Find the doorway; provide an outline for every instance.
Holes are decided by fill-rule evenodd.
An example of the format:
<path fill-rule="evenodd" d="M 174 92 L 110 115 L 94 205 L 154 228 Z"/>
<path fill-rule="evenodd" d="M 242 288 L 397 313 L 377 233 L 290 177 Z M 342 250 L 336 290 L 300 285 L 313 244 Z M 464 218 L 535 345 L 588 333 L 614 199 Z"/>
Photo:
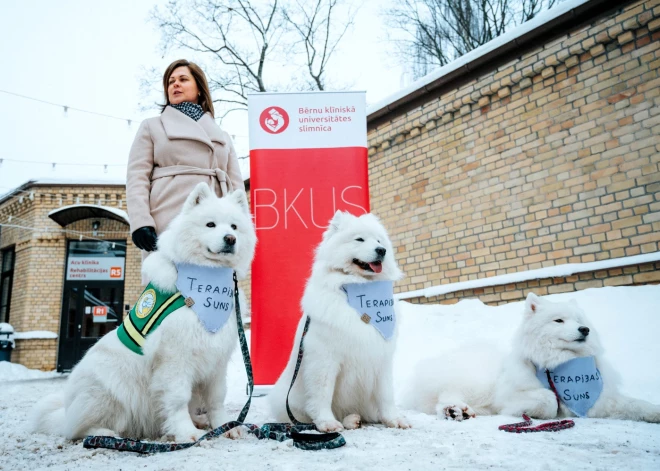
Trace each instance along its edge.
<path fill-rule="evenodd" d="M 58 371 L 69 371 L 102 336 L 115 329 L 122 321 L 124 291 L 125 241 L 69 241 L 67 253 L 67 267 L 63 295 L 57 367 Z"/>

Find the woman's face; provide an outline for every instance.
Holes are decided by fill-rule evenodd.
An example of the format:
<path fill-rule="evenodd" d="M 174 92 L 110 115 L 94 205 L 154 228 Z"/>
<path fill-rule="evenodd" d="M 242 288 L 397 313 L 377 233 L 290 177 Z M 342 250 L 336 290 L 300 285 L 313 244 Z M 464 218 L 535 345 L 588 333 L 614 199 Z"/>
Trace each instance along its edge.
<path fill-rule="evenodd" d="M 198 103 L 199 91 L 196 83 L 188 67 L 186 66 L 182 66 L 175 69 L 172 73 L 169 79 L 168 90 L 168 96 L 170 104 L 178 104 L 184 102 Z"/>

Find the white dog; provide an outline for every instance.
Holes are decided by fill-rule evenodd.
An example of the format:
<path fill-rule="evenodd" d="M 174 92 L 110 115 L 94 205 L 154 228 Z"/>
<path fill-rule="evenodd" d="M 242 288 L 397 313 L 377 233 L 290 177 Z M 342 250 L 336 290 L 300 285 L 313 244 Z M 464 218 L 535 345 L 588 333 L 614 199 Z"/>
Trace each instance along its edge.
<path fill-rule="evenodd" d="M 317 249 L 311 276 L 308 280 L 302 301 L 303 315 L 299 324 L 288 364 L 269 396 L 273 412 L 280 421 L 289 421 L 286 409 L 286 397 L 296 364 L 301 336 L 307 316 L 311 319 L 309 329 L 304 341 L 304 358 L 289 399 L 291 409 L 296 419 L 305 422 L 313 421 L 319 430 L 325 432 L 357 428 L 363 423 L 382 423 L 389 427 L 410 428 L 409 424 L 395 407 L 393 395 L 392 363 L 397 332 L 391 283 L 402 276 L 395 261 L 392 246 L 385 229 L 374 215 L 368 214 L 358 217 L 342 212 L 336 212 Z M 363 301 L 364 308 L 357 312 L 348 302 L 350 292 L 354 303 Z M 384 290 L 365 295 L 362 289 L 383 287 Z"/>
<path fill-rule="evenodd" d="M 208 331 L 198 314 L 185 305 L 164 318 L 159 327 L 145 336 L 142 355 L 130 350 L 120 339 L 119 329 L 110 332 L 90 349 L 68 378 L 63 393 L 47 397 L 37 406 L 32 419 L 33 431 L 63 435 L 73 440 L 89 435 L 120 436 L 136 438 L 157 438 L 164 435 L 180 442 L 194 441 L 206 432 L 195 428 L 189 410 L 201 406 L 205 407 L 210 425 L 216 427 L 230 420 L 224 408 L 227 364 L 237 344 L 237 328 L 234 309 L 217 332 Z M 143 264 L 143 272 L 157 289 L 169 293 L 177 293 L 177 264 L 215 268 L 226 267 L 234 269 L 240 279 L 245 276 L 253 257 L 256 239 L 244 191 L 236 191 L 223 198 L 216 198 L 206 183 L 199 183 L 189 196 L 180 213 L 158 239 L 158 250 L 150 255 Z M 143 313 L 153 309 L 153 296 L 143 296 L 136 309 Z M 229 435 L 234 438 L 242 434 L 235 428 Z M 194 404 L 193 397 L 201 399 L 202 404 Z"/>
<path fill-rule="evenodd" d="M 530 293 L 526 300 L 523 319 L 514 337 L 512 352 L 506 356 L 486 345 L 460 349 L 435 359 L 422 361 L 415 371 L 412 387 L 406 395 L 408 407 L 456 420 L 461 420 L 480 415 L 501 414 L 519 416 L 525 413 L 532 417 L 543 419 L 580 416 L 596 418 L 613 418 L 660 423 L 660 407 L 644 401 L 623 396 L 618 391 L 619 377 L 602 358 L 602 349 L 596 333 L 591 329 L 584 313 L 575 302 L 554 303 Z M 593 356 L 593 366 L 568 367 L 571 363 L 588 364 Z M 556 387 L 557 395 L 549 388 L 551 383 Z"/>

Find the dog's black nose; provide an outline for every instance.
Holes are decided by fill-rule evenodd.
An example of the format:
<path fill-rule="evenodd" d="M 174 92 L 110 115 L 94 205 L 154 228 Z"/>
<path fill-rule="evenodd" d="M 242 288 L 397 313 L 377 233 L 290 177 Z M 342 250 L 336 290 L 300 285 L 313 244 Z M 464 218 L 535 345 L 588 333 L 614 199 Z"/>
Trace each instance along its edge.
<path fill-rule="evenodd" d="M 235 245 L 236 241 L 236 237 L 228 234 L 224 236 L 224 240 L 227 245 L 231 246 Z"/>
<path fill-rule="evenodd" d="M 386 249 L 382 247 L 379 247 L 375 249 L 375 250 L 378 256 L 383 257 L 384 257 L 386 253 Z"/>
<path fill-rule="evenodd" d="M 582 335 L 586 336 L 589 334 L 590 330 L 588 327 L 581 326 L 583 327 L 579 327 L 578 330 Z"/>

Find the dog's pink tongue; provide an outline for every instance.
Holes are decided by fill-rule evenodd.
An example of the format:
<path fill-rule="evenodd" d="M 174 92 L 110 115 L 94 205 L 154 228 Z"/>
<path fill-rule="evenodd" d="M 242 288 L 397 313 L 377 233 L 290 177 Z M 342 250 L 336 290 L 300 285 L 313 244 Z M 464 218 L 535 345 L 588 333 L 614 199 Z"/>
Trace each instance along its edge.
<path fill-rule="evenodd" d="M 376 273 L 381 273 L 382 269 L 382 263 L 380 262 L 369 262 L 369 265 L 372 270 Z"/>

